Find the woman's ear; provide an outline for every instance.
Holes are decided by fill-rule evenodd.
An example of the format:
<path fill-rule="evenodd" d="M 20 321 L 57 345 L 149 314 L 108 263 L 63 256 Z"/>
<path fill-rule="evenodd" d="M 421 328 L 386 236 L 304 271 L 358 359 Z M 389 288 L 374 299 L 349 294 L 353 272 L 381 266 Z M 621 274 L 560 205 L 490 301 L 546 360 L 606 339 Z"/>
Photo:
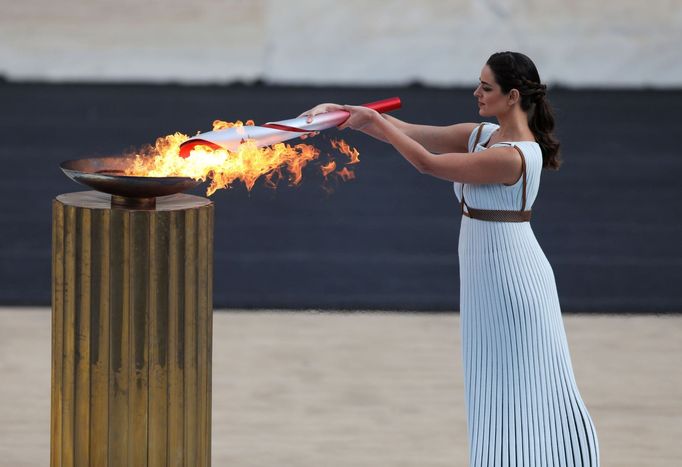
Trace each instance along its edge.
<path fill-rule="evenodd" d="M 508 100 L 509 106 L 513 105 L 519 101 L 520 95 L 519 91 L 516 89 L 511 89 L 508 95 Z"/>

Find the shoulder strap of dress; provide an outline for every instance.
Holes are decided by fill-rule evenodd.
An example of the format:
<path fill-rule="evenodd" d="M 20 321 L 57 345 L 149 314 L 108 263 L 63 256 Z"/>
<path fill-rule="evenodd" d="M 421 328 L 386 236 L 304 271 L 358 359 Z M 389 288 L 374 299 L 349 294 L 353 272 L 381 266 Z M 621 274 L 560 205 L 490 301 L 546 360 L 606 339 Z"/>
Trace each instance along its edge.
<path fill-rule="evenodd" d="M 512 146 L 517 150 L 521 157 L 522 161 L 522 174 L 523 180 L 522 185 L 522 204 L 521 211 L 525 211 L 526 203 L 526 191 L 527 191 L 526 187 L 527 183 L 526 172 L 525 156 L 521 149 L 516 145 Z"/>
<path fill-rule="evenodd" d="M 473 147 L 475 151 L 475 149 L 477 145 L 480 140 L 482 134 L 482 130 L 485 124 L 485 122 L 483 122 L 478 126 L 477 130 L 477 134 L 474 143 Z"/>
<path fill-rule="evenodd" d="M 478 127 L 476 137 L 474 143 L 473 148 L 474 152 L 477 145 L 480 140 L 482 132 L 482 130 L 486 122 L 482 122 Z M 464 185 L 462 182 L 461 189 L 462 190 L 461 197 L 461 212 L 464 213 L 464 207 L 465 203 L 464 198 Z"/>

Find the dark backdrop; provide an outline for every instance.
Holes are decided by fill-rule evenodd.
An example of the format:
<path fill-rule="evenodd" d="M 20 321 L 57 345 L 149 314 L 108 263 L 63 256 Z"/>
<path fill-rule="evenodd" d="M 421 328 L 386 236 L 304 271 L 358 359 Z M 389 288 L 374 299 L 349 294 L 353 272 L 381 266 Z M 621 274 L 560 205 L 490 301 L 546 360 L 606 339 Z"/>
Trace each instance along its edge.
<path fill-rule="evenodd" d="M 450 311 L 458 309 L 459 284 L 457 250 L 460 216 L 452 184 L 417 173 L 391 146 L 354 131 L 329 130 L 312 140 L 323 151 L 328 148 L 328 137 L 341 136 L 361 151 L 355 180 L 335 185 L 332 195 L 323 190 L 318 168 L 307 169 L 302 185 L 292 188 L 283 183 L 274 191 L 259 183 L 250 193 L 241 185 L 215 193 L 215 307 L 416 310 Z M 682 112 L 682 91 L 574 91 L 551 88 L 550 95 L 558 116 L 558 135 L 563 144 L 564 167 L 558 172 L 544 171 L 532 221 L 533 231 L 554 269 L 563 311 L 661 312 L 682 310 L 681 175 L 682 159 L 676 139 Z M 0 156 L 2 163 L 0 190 L 0 305 L 50 305 L 51 199 L 57 194 L 85 189 L 66 178 L 57 166 L 64 159 L 116 154 L 178 130 L 191 134 L 209 129 L 213 119 L 269 121 L 290 118 L 320 102 L 361 103 L 397 95 L 403 99 L 403 108 L 393 115 L 415 123 L 443 125 L 463 121 L 479 121 L 471 89 L 391 88 L 309 88 L 254 86 L 53 85 L 0 83 Z"/>

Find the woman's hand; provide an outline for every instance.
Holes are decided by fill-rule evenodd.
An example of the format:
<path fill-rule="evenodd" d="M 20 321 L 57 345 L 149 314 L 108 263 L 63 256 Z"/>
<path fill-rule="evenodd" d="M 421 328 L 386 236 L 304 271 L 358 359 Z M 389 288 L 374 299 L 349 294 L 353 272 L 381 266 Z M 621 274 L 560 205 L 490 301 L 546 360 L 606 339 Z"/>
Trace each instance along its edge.
<path fill-rule="evenodd" d="M 300 114 L 297 118 L 305 116 L 307 117 L 307 123 L 312 123 L 314 116 L 323 113 L 330 112 L 336 110 L 342 110 L 343 106 L 338 104 L 330 103 L 324 103 L 316 106 Z M 315 136 L 320 132 L 315 130 L 314 132 L 308 133 L 301 135 L 300 139 L 304 139 Z"/>
<path fill-rule="evenodd" d="M 314 116 L 323 113 L 330 112 L 336 110 L 343 110 L 343 105 L 332 103 L 324 103 L 316 106 L 300 114 L 297 118 L 307 116 L 307 123 L 312 123 Z"/>
<path fill-rule="evenodd" d="M 348 128 L 361 131 L 372 124 L 379 115 L 378 111 L 362 106 L 343 105 L 341 109 L 350 113 L 350 117 L 337 128 L 341 130 Z"/>
<path fill-rule="evenodd" d="M 343 110 L 350 113 L 349 118 L 338 126 L 339 131 L 349 127 L 356 130 L 361 130 L 369 125 L 378 114 L 375 110 L 362 106 L 341 105 L 333 103 L 322 103 L 300 114 L 298 117 L 307 116 L 307 123 L 311 123 L 316 115 L 323 113 L 339 110 Z M 313 133 L 318 134 L 319 132 Z"/>

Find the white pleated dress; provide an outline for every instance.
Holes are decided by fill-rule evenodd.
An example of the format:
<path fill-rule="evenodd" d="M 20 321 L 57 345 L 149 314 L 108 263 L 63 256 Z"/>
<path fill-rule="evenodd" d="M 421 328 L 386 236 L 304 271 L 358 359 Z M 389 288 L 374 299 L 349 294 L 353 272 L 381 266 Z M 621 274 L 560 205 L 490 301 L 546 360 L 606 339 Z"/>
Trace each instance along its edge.
<path fill-rule="evenodd" d="M 595 467 L 599 465 L 598 441 L 594 425 L 580 395 L 574 376 L 553 271 L 533 232 L 530 222 L 493 222 L 462 216 L 459 241 L 460 291 L 460 315 L 470 466 L 536 466 Z M 522 202 L 522 176 L 515 185 L 493 184 L 464 184 L 466 204 L 473 208 L 499 210 L 520 210 Z M 496 143 L 517 146 L 523 151 L 526 160 L 527 186 L 526 209 L 531 209 L 538 192 L 542 167 L 541 147 L 535 142 Z M 479 144 L 474 148 L 476 129 L 469 138 L 469 152 L 481 151 L 498 124 L 484 124 Z M 460 202 L 462 184 L 454 182 L 454 190 Z"/>

